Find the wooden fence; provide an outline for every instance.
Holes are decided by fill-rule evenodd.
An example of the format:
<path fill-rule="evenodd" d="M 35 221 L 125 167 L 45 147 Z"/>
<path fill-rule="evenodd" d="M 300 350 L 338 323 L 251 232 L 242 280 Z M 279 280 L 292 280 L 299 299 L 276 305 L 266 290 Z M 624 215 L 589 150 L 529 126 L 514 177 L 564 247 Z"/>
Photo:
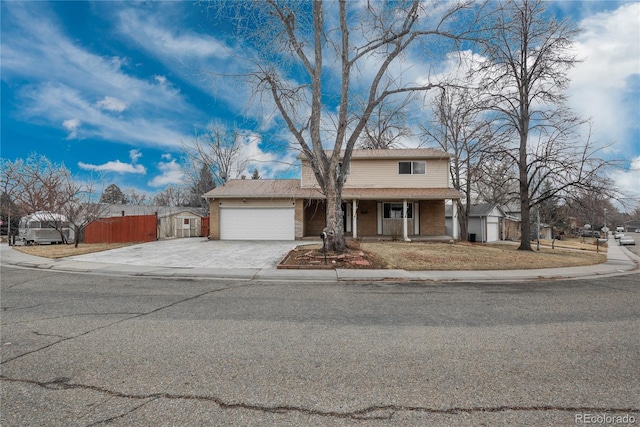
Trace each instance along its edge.
<path fill-rule="evenodd" d="M 111 243 L 148 242 L 157 240 L 157 217 L 154 215 L 140 215 L 138 216 L 126 216 L 100 219 L 89 224 L 86 228 L 84 234 L 84 243 Z"/>
<path fill-rule="evenodd" d="M 201 226 L 201 237 L 209 237 L 209 217 L 202 217 Z"/>

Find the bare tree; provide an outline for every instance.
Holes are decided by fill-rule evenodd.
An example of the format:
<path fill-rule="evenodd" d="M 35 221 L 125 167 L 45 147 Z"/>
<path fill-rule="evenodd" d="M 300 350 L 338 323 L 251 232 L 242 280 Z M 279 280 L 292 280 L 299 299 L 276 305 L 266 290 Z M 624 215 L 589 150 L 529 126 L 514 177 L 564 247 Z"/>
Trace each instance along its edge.
<path fill-rule="evenodd" d="M 0 183 L 2 195 L 2 215 L 7 217 L 7 235 L 10 239 L 11 234 L 15 234 L 19 231 L 16 226 L 14 231 L 10 228 L 18 222 L 13 218 L 17 219 L 24 213 L 16 203 L 20 188 L 23 182 L 23 176 L 21 172 L 24 167 L 24 161 L 18 158 L 15 162 L 5 159 L 0 159 Z"/>
<path fill-rule="evenodd" d="M 153 201 L 154 205 L 167 207 L 172 206 L 187 206 L 189 202 L 189 191 L 187 188 L 173 185 L 168 185 L 165 189 L 157 193 L 154 197 Z"/>
<path fill-rule="evenodd" d="M 202 167 L 208 167 L 213 175 L 215 185 L 223 185 L 227 180 L 240 177 L 246 170 L 251 160 L 243 154 L 243 134 L 235 129 L 229 130 L 219 125 L 210 127 L 206 132 L 196 136 L 191 145 L 183 144 L 188 158 L 187 162 L 196 173 L 189 171 L 188 176 L 193 176 L 194 184 L 199 180 Z"/>
<path fill-rule="evenodd" d="M 579 32 L 569 20 L 558 21 L 547 13 L 543 0 L 511 0 L 499 4 L 492 32 L 483 39 L 485 61 L 479 69 L 484 73 L 484 87 L 492 99 L 488 107 L 502 118 L 503 129 L 511 131 L 516 142 L 514 147 L 507 146 L 500 154 L 509 157 L 517 167 L 522 228 L 519 250 L 531 250 L 530 209 L 540 203 L 577 187 L 588 187 L 603 171 L 607 164 L 596 157 L 599 150 L 588 137 L 584 140 L 580 135 L 587 122 L 574 115 L 567 107 L 565 91 L 569 82 L 567 72 L 578 60 L 572 50 L 572 40 Z M 542 183 L 548 180 L 554 182 L 554 186 L 547 189 L 542 188 Z"/>
<path fill-rule="evenodd" d="M 400 63 L 413 49 L 421 47 L 420 43 L 459 38 L 460 34 L 454 27 L 468 10 L 469 2 L 426 2 L 422 0 L 361 2 L 293 1 L 268 0 L 251 2 L 233 2 L 238 35 L 255 47 L 259 59 L 250 73 L 258 98 L 269 101 L 308 161 L 321 191 L 326 198 L 326 227 L 329 249 L 338 252 L 346 250 L 341 206 L 343 186 L 353 151 L 375 111 L 386 99 L 432 89 L 438 85 L 404 81 Z M 473 22 L 465 20 L 465 31 L 474 28 Z"/>
<path fill-rule="evenodd" d="M 74 247 L 77 247 L 86 228 L 91 222 L 98 220 L 103 217 L 109 208 L 109 203 L 96 203 L 99 194 L 96 184 L 99 180 L 91 179 L 82 181 L 69 179 L 64 181 L 62 187 L 58 189 L 64 196 L 67 202 L 60 207 L 60 213 L 65 216 L 74 233 Z"/>
<path fill-rule="evenodd" d="M 32 154 L 24 161 L 18 160 L 13 164 L 21 167 L 13 172 L 20 175 L 18 188 L 15 195 L 16 201 L 25 213 L 32 213 L 39 212 L 39 217 L 60 233 L 62 241 L 66 243 L 66 237 L 63 231 L 65 224 L 60 214 L 63 209 L 70 201 L 70 195 L 62 190 L 72 181 L 70 171 L 62 164 L 55 164 L 43 155 Z"/>
<path fill-rule="evenodd" d="M 360 139 L 356 145 L 357 149 L 383 149 L 400 148 L 402 139 L 411 135 L 411 131 L 407 124 L 407 115 L 406 111 L 413 101 L 411 94 L 396 104 L 386 101 L 382 102 L 376 106 L 369 120 L 365 125 Z"/>
<path fill-rule="evenodd" d="M 14 162 L 3 161 L 3 185 L 11 186 L 16 203 L 20 206 L 21 214 L 38 213 L 38 217 L 57 230 L 60 234 L 63 242 L 68 243 L 64 230 L 67 226 L 73 228 L 75 238 L 74 242 L 77 247 L 82 232 L 87 225 L 101 215 L 108 205 L 95 203 L 98 197 L 95 184 L 96 180 L 81 181 L 74 178 L 66 167 L 62 164 L 55 164 L 44 156 L 32 154 L 25 160 L 19 159 Z"/>
<path fill-rule="evenodd" d="M 474 190 L 478 202 L 491 203 L 497 204 L 502 206 L 516 202 L 519 198 L 519 190 L 517 169 L 511 159 L 504 156 L 499 156 L 499 153 L 490 153 L 479 166 L 476 170 L 477 179 L 474 183 Z"/>
<path fill-rule="evenodd" d="M 147 194 L 144 192 L 140 192 L 132 188 L 125 190 L 125 195 L 124 195 L 126 199 L 130 205 L 148 205 L 151 201 Z"/>
<path fill-rule="evenodd" d="M 421 126 L 425 136 L 443 150 L 454 155 L 450 167 L 450 175 L 453 187 L 465 194 L 465 199 L 456 201 L 460 213 L 458 217 L 462 239 L 466 241 L 472 200 L 472 190 L 479 177 L 479 172 L 489 150 L 494 137 L 492 130 L 491 121 L 478 106 L 477 99 L 479 95 L 476 89 L 452 85 L 443 89 L 439 96 L 433 99 L 431 103 L 434 118 L 428 126 Z"/>

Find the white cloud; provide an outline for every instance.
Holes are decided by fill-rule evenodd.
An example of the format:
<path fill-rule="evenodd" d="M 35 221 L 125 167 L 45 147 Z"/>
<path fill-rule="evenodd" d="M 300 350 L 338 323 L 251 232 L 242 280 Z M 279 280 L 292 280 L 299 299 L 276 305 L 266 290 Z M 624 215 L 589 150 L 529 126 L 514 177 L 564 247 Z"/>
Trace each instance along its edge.
<path fill-rule="evenodd" d="M 33 117 L 45 118 L 55 123 L 63 122 L 64 128 L 74 133 L 69 138 L 94 138 L 117 142 L 155 147 L 180 147 L 185 136 L 175 129 L 180 126 L 173 117 L 160 115 L 156 116 L 141 114 L 135 114 L 125 120 L 106 113 L 89 102 L 78 90 L 59 83 L 46 83 L 39 85 L 30 86 L 22 90 L 22 99 L 26 101 L 21 113 L 28 118 Z M 66 126 L 74 125 L 74 121 L 64 124 L 69 115 L 84 126 L 71 129 Z"/>
<path fill-rule="evenodd" d="M 616 188 L 631 199 L 635 201 L 636 204 L 640 202 L 640 155 L 631 160 L 629 169 L 615 171 L 611 174 L 611 178 L 614 182 Z"/>
<path fill-rule="evenodd" d="M 594 121 L 594 132 L 596 140 L 605 143 L 613 142 L 617 143 L 616 151 L 621 152 L 636 148 L 637 139 L 632 136 L 634 131 L 638 131 L 638 93 L 633 93 L 632 80 L 640 75 L 640 28 L 637 23 L 640 12 L 640 3 L 624 4 L 614 11 L 595 14 L 583 20 L 580 24 L 583 31 L 575 46 L 577 55 L 585 60 L 570 71 L 571 84 L 570 91 L 570 106 L 583 117 L 592 117 Z"/>
<path fill-rule="evenodd" d="M 174 158 L 173 160 L 158 163 L 158 169 L 160 170 L 161 174 L 157 176 L 150 180 L 148 184 L 153 187 L 160 187 L 171 184 L 177 184 L 181 183 L 184 177 L 184 173 L 180 165 L 179 165 Z"/>
<path fill-rule="evenodd" d="M 143 17 L 136 8 L 129 8 L 119 13 L 119 30 L 133 39 L 140 44 L 160 57 L 167 57 L 198 60 L 209 57 L 219 57 L 226 58 L 230 52 L 223 43 L 210 36 L 186 31 L 178 33 L 173 18 L 168 23 L 166 13 L 160 13 L 155 16 L 147 14 Z"/>
<path fill-rule="evenodd" d="M 141 152 L 137 149 L 133 149 L 129 151 L 129 154 L 131 161 L 133 164 L 137 163 L 137 160 L 142 156 Z"/>
<path fill-rule="evenodd" d="M 127 73 L 126 68 L 129 60 L 125 58 L 100 56 L 86 49 L 77 41 L 66 36 L 62 28 L 55 20 L 55 15 L 45 4 L 35 8 L 32 3 L 12 2 L 3 5 L 3 23 L 10 22 L 8 26 L 3 25 L 2 58 L 2 81 L 28 81 L 32 82 L 22 87 L 17 113 L 24 121 L 35 118 L 55 126 L 72 117 L 80 121 L 83 125 L 71 131 L 70 138 L 100 138 L 113 142 L 154 146 L 179 147 L 184 136 L 182 129 L 191 129 L 194 123 L 204 119 L 204 115 L 194 107 L 171 85 L 160 85 L 145 76 L 139 78 Z M 127 110 L 127 118 L 117 117 L 110 113 L 119 113 Z"/>
<path fill-rule="evenodd" d="M 79 126 L 80 128 L 81 121 L 76 118 L 72 119 L 70 119 L 63 121 L 63 127 L 69 131 L 68 139 L 73 139 L 77 138 L 77 133 Z"/>
<path fill-rule="evenodd" d="M 117 160 L 98 165 L 90 164 L 82 162 L 78 162 L 78 165 L 81 169 L 93 171 L 98 171 L 122 173 L 146 174 L 146 168 L 141 165 L 136 165 L 122 162 Z"/>
<path fill-rule="evenodd" d="M 291 171 L 296 165 L 296 157 L 298 152 L 294 150 L 282 150 L 282 147 L 269 147 L 264 144 L 259 134 L 247 132 L 240 135 L 242 147 L 238 158 L 246 161 L 244 170 L 231 170 L 231 176 L 236 177 L 243 175 L 250 177 L 256 168 L 262 178 L 279 178 Z"/>
<path fill-rule="evenodd" d="M 126 103 L 114 97 L 109 96 L 105 96 L 104 98 L 96 103 L 97 107 L 104 110 L 116 112 L 123 112 L 127 107 Z"/>

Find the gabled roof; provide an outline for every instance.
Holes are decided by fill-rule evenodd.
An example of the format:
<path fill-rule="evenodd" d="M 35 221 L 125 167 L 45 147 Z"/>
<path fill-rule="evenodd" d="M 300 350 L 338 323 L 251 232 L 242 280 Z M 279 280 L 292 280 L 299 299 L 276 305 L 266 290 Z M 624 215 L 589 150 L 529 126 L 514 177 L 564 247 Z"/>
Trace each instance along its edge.
<path fill-rule="evenodd" d="M 296 192 L 300 190 L 300 179 L 234 179 L 226 182 L 223 186 L 219 186 L 203 195 L 205 199 L 226 198 L 284 198 L 295 197 Z"/>
<path fill-rule="evenodd" d="M 352 151 L 352 159 L 424 159 L 447 159 L 451 157 L 451 154 L 441 150 L 429 148 L 417 148 L 413 149 L 361 149 Z M 305 154 L 301 154 L 297 157 L 301 159 L 306 159 Z M 344 155 L 344 150 L 342 150 L 340 155 L 341 159 Z M 326 155 L 330 155 L 332 151 L 325 151 Z"/>
<path fill-rule="evenodd" d="M 217 187 L 202 196 L 207 199 L 242 198 L 291 198 L 322 199 L 326 198 L 318 188 L 301 188 L 299 179 L 266 179 L 254 180 L 241 179 L 228 181 L 224 186 Z M 423 200 L 436 199 L 458 199 L 463 195 L 453 188 L 344 188 L 342 192 L 342 199 L 374 199 L 381 200 L 418 199 Z"/>
<path fill-rule="evenodd" d="M 505 215 L 504 211 L 496 204 L 488 203 L 481 204 L 472 204 L 470 207 L 470 217 L 485 217 L 489 215 L 496 209 L 498 210 L 499 216 L 504 217 Z M 452 206 L 447 204 L 445 211 L 445 216 L 450 217 L 452 216 Z"/>

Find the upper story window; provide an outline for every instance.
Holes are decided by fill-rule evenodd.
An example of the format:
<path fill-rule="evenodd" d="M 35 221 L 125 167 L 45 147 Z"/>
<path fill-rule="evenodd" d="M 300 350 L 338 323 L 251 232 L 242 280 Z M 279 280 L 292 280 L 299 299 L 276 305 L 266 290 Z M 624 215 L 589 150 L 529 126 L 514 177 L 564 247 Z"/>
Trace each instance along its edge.
<path fill-rule="evenodd" d="M 399 174 L 426 174 L 426 161 L 402 161 L 398 163 L 399 165 Z"/>

